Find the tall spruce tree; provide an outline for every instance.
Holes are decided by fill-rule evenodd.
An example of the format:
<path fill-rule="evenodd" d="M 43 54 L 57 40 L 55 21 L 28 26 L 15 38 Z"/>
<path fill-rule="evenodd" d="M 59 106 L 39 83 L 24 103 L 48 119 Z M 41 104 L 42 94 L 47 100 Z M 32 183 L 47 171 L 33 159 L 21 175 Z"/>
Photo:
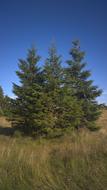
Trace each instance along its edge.
<path fill-rule="evenodd" d="M 52 92 L 53 97 L 54 95 L 53 91 L 54 93 L 55 91 L 60 89 L 62 82 L 62 76 L 63 78 L 62 72 L 63 70 L 61 64 L 61 56 L 57 55 L 57 51 L 55 46 L 53 43 L 49 49 L 49 56 L 46 60 L 44 67 L 44 79 L 45 91 L 47 91 L 51 93 Z"/>
<path fill-rule="evenodd" d="M 49 49 L 49 56 L 46 60 L 43 71 L 44 79 L 44 93 L 46 97 L 48 104 L 47 103 L 48 111 L 49 111 L 48 116 L 50 113 L 51 117 L 51 120 L 49 120 L 49 124 L 51 122 L 52 125 L 49 127 L 54 128 L 58 127 L 57 126 L 57 124 L 59 117 L 59 112 L 60 108 L 59 106 L 61 99 L 60 100 L 61 89 L 63 78 L 63 70 L 61 64 L 61 56 L 58 55 L 57 52 L 56 48 L 54 44 L 52 44 L 52 45 Z"/>
<path fill-rule="evenodd" d="M 72 95 L 74 96 L 81 102 L 82 106 L 83 115 L 81 125 L 79 126 L 84 126 L 88 127 L 93 128 L 95 125 L 94 121 L 98 118 L 100 112 L 99 111 L 98 102 L 97 104 L 96 98 L 100 95 L 102 91 L 96 86 L 93 85 L 93 81 L 88 79 L 91 75 L 90 71 L 84 69 L 86 65 L 87 64 L 83 62 L 85 54 L 86 53 L 82 51 L 81 52 L 79 40 L 73 42 L 73 46 L 70 52 L 71 58 L 71 59 L 67 61 L 68 66 L 66 69 L 66 76 L 65 85 L 70 89 L 72 89 Z"/>
<path fill-rule="evenodd" d="M 41 128 L 43 124 L 43 118 L 44 120 L 43 113 L 44 113 L 43 101 L 42 96 L 43 98 L 41 80 L 40 69 L 37 65 L 37 64 L 40 59 L 40 58 L 37 54 L 34 48 L 33 48 L 28 51 L 28 55 L 26 60 L 19 59 L 19 71 L 16 71 L 16 73 L 20 80 L 20 85 L 14 84 L 13 85 L 13 91 L 16 97 L 16 98 L 12 103 L 12 109 L 13 115 L 12 120 L 13 118 L 13 125 L 17 126 L 20 129 L 24 131 L 24 133 L 32 133 L 32 131 L 36 131 L 35 132 L 41 131 Z"/>
<path fill-rule="evenodd" d="M 49 115 L 51 112 L 52 117 L 53 125 L 51 125 L 52 129 L 57 129 L 59 130 L 77 127 L 79 124 L 81 119 L 81 115 L 82 115 L 80 102 L 77 103 L 77 99 L 71 95 L 68 89 L 64 84 L 64 70 L 61 65 L 61 57 L 57 55 L 57 52 L 55 46 L 52 46 L 49 50 L 49 56 L 45 63 L 44 70 L 44 86 L 45 94 L 47 94 L 47 98 L 49 103 L 47 106 L 49 107 Z"/>
<path fill-rule="evenodd" d="M 91 75 L 90 71 L 85 70 L 85 63 L 83 62 L 85 54 L 80 48 L 80 45 L 78 41 L 74 41 L 73 46 L 70 52 L 71 58 L 67 63 L 67 67 L 62 68 L 61 61 L 61 57 L 57 54 L 57 50 L 53 44 L 49 50 L 49 55 L 42 70 L 37 65 L 40 58 L 34 48 L 28 51 L 28 55 L 26 60 L 19 59 L 19 71 L 15 71 L 20 80 L 20 85 L 13 84 L 13 91 L 16 97 L 12 102 L 12 115 L 13 125 L 24 131 L 24 133 L 30 133 L 34 132 L 42 134 L 56 131 L 66 129 L 72 129 L 76 128 L 83 127 L 93 128 L 94 121 L 98 118 L 99 114 L 99 107 L 97 103 L 96 98 L 101 94 L 101 90 L 98 89 L 98 87 L 93 85 L 93 81 L 88 79 Z"/>

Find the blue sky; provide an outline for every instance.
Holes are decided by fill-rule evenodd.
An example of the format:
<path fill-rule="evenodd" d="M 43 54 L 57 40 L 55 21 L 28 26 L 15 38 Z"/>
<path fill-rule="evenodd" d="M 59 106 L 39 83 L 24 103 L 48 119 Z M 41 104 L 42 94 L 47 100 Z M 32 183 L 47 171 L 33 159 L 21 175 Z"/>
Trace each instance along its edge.
<path fill-rule="evenodd" d="M 48 48 L 53 38 L 56 43 L 58 49 L 58 53 L 63 55 L 63 61 L 69 59 L 69 50 L 71 47 L 71 42 L 75 39 L 79 39 L 81 43 L 81 48 L 86 51 L 86 56 L 87 66 L 92 72 L 92 78 L 95 82 L 94 83 L 104 90 L 103 94 L 98 101 L 107 103 L 107 83 L 106 85 L 107 77 L 107 13 L 107 0 L 0 0 L 0 85 L 2 85 L 4 92 L 10 96 L 13 96 L 12 91 L 12 82 L 18 82 L 18 79 L 15 73 L 18 67 L 17 68 L 18 58 L 25 58 L 28 48 L 35 44 L 38 50 L 38 54 L 42 56 L 40 64 L 42 64 L 47 56 Z"/>

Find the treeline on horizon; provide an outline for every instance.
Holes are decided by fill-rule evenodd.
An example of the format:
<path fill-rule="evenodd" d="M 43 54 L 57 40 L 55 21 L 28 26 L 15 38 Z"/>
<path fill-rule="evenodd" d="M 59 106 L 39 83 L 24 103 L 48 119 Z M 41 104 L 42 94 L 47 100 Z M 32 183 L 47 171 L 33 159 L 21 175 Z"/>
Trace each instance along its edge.
<path fill-rule="evenodd" d="M 20 130 L 23 134 L 34 135 L 39 135 L 58 134 L 75 129 L 83 128 L 84 127 L 93 130 L 96 128 L 95 122 L 98 118 L 100 114 L 98 102 L 96 100 L 97 97 L 101 95 L 102 91 L 97 86 L 93 85 L 93 80 L 90 80 L 91 73 L 89 70 L 85 69 L 86 63 L 84 62 L 85 52 L 81 50 L 79 41 L 77 40 L 72 42 L 72 47 L 70 51 L 70 58 L 66 62 L 66 64 L 63 68 L 61 58 L 57 53 L 56 47 L 53 45 L 50 47 L 48 57 L 44 64 L 41 68 L 37 65 L 40 60 L 40 57 L 35 49 L 31 48 L 28 52 L 26 60 L 20 59 L 18 64 L 19 70 L 15 72 L 19 78 L 20 85 L 13 83 L 13 92 L 17 98 L 13 99 L 3 95 L 2 87 L 0 87 L 0 115 L 4 114 L 12 121 L 12 125 L 15 129 Z"/>

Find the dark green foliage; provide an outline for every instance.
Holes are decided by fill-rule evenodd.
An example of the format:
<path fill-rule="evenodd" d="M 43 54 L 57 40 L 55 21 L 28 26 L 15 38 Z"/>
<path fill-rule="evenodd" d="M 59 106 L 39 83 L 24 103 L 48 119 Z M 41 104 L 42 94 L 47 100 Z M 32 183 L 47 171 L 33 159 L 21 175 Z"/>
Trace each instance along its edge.
<path fill-rule="evenodd" d="M 101 94 L 101 90 L 98 89 L 98 87 L 93 85 L 93 81 L 88 79 L 91 75 L 90 71 L 84 69 L 86 64 L 83 62 L 85 54 L 80 49 L 79 41 L 75 41 L 72 48 L 70 52 L 71 58 L 67 63 L 67 67 L 62 67 L 61 62 L 61 57 L 57 53 L 57 51 L 54 45 L 49 49 L 49 55 L 42 70 L 38 66 L 37 64 L 40 59 L 34 48 L 28 51 L 28 55 L 26 60 L 19 60 L 19 71 L 16 72 L 20 80 L 20 85 L 13 84 L 13 91 L 17 99 L 12 100 L 12 116 L 13 126 L 15 126 L 19 129 L 23 130 L 24 133 L 32 134 L 34 136 L 40 134 L 42 134 L 54 136 L 53 133 L 61 135 L 64 131 L 82 127 L 87 127 L 94 130 L 94 121 L 98 118 L 99 114 L 99 107 L 95 98 Z"/>
<path fill-rule="evenodd" d="M 3 108 L 4 116 L 11 117 L 11 103 L 12 99 L 8 96 L 6 95 L 4 98 L 4 104 L 3 102 L 4 106 Z"/>
<path fill-rule="evenodd" d="M 63 75 L 62 71 L 63 73 L 63 70 L 61 64 L 61 56 L 59 56 L 57 55 L 57 51 L 54 45 L 53 44 L 49 50 L 49 57 L 46 59 L 44 69 L 44 79 L 45 89 L 46 91 L 50 91 L 50 92 L 60 88 L 60 87 L 62 83 Z"/>
<path fill-rule="evenodd" d="M 69 90 L 63 87 L 62 95 L 61 96 L 63 97 L 60 97 L 60 106 L 58 124 L 57 122 L 58 127 L 66 129 L 68 129 L 68 128 L 72 130 L 72 129 L 77 128 L 78 128 L 79 125 L 80 127 L 81 120 L 83 116 L 83 114 L 81 104 L 76 97 L 72 96 L 72 94 L 67 91 Z"/>
<path fill-rule="evenodd" d="M 48 110 L 48 116 L 51 112 L 51 120 L 53 121 L 53 125 L 51 125 L 52 132 L 53 131 L 60 131 L 60 129 L 65 130 L 69 128 L 71 129 L 77 127 L 79 124 L 80 123 L 82 114 L 81 109 L 81 102 L 80 104 L 77 100 L 77 98 L 73 97 L 69 91 L 68 87 L 67 89 L 64 83 L 64 68 L 62 68 L 61 63 L 61 57 L 57 55 L 57 51 L 55 47 L 53 45 L 49 50 L 49 56 L 45 63 L 44 70 L 44 93 L 49 101 L 48 100 L 49 104 L 47 104 Z M 47 124 L 47 129 L 49 130 Z M 48 122 L 50 123 L 50 119 Z"/>
<path fill-rule="evenodd" d="M 47 104 L 48 112 L 49 116 L 51 113 L 51 118 L 53 122 L 52 123 L 51 127 L 53 128 L 57 127 L 57 123 L 59 118 L 59 114 L 60 106 L 59 107 L 60 101 L 61 87 L 63 80 L 63 70 L 61 66 L 61 57 L 57 55 L 57 53 L 56 49 L 53 44 L 52 46 L 49 50 L 49 56 L 46 61 L 44 66 L 43 75 L 44 79 L 43 83 L 43 87 L 44 93 L 47 99 L 46 101 L 49 103 Z M 48 122 L 50 123 L 50 119 Z"/>
<path fill-rule="evenodd" d="M 13 123 L 14 125 L 19 127 L 26 133 L 32 133 L 32 131 L 37 131 L 41 130 L 41 127 L 44 119 L 43 112 L 44 109 L 43 100 L 42 96 L 43 98 L 42 88 L 40 84 L 41 81 L 40 76 L 40 69 L 37 65 L 37 64 L 40 59 L 40 58 L 36 53 L 34 49 L 32 49 L 28 51 L 28 55 L 26 60 L 19 60 L 19 71 L 16 72 L 20 79 L 20 81 L 21 85 L 19 86 L 15 84 L 14 83 L 13 90 L 14 94 L 16 95 L 16 99 L 12 101 L 13 111 Z"/>
<path fill-rule="evenodd" d="M 99 114 L 99 109 L 98 105 L 96 101 L 96 97 L 100 96 L 100 95 L 102 91 L 97 88 L 99 87 L 92 85 L 93 81 L 88 79 L 91 75 L 90 71 L 86 70 L 84 70 L 86 63 L 83 62 L 85 54 L 85 52 L 81 51 L 79 41 L 74 41 L 73 44 L 73 46 L 70 52 L 71 58 L 68 62 L 67 60 L 68 67 L 66 70 L 66 75 L 65 82 L 67 87 L 73 90 L 72 91 L 73 96 L 75 96 L 82 105 L 82 110 L 84 114 L 83 114 L 81 126 L 85 126 L 86 127 L 90 126 L 90 123 L 92 126 L 92 122 L 93 122 L 98 118 Z"/>
<path fill-rule="evenodd" d="M 3 90 L 1 86 L 0 87 L 0 115 L 5 116 L 10 116 L 11 114 L 11 99 L 7 96 L 5 96 Z"/>
<path fill-rule="evenodd" d="M 3 115 L 3 109 L 4 99 L 4 95 L 2 87 L 0 85 L 0 115 Z"/>

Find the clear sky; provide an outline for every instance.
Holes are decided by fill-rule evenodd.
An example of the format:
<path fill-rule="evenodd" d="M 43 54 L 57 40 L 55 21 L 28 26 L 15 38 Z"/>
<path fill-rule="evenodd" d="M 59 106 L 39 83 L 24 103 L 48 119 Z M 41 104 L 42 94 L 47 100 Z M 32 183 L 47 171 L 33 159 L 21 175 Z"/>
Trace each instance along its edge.
<path fill-rule="evenodd" d="M 88 64 L 88 68 L 92 71 L 92 78 L 95 82 L 94 83 L 104 90 L 103 94 L 98 101 L 107 103 L 107 38 L 107 0 L 0 0 L 0 85 L 2 85 L 4 92 L 10 96 L 13 96 L 12 91 L 12 82 L 18 82 L 15 72 L 17 69 L 18 58 L 25 58 L 27 50 L 32 44 L 36 46 L 38 50 L 38 54 L 42 56 L 41 62 L 42 64 L 47 55 L 48 48 L 53 38 L 56 42 L 59 54 L 63 54 L 63 60 L 69 59 L 69 49 L 71 48 L 71 44 L 72 40 L 76 39 L 80 40 L 82 49 L 86 51 L 86 60 Z"/>

